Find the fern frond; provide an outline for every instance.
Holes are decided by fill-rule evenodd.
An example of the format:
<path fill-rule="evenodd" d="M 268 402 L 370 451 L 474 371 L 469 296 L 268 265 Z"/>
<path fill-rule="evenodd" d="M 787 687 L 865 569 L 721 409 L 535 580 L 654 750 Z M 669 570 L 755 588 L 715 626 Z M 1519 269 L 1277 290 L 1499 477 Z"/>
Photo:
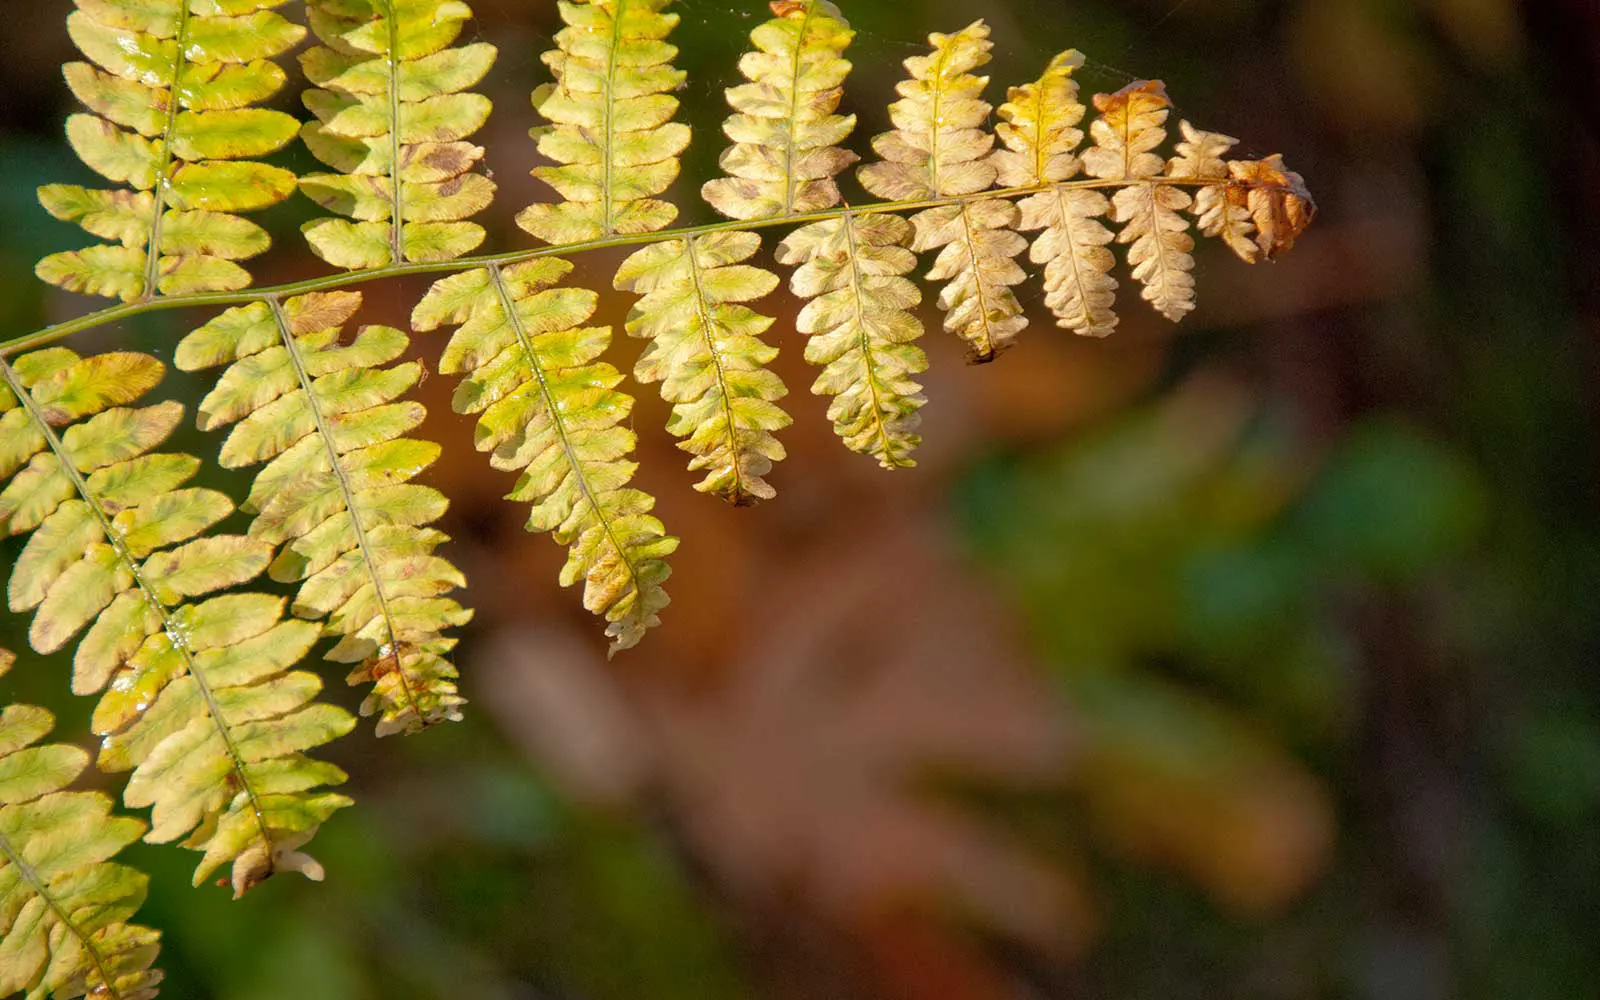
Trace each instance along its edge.
<path fill-rule="evenodd" d="M 615 277 L 616 288 L 643 295 L 630 313 L 626 328 L 631 336 L 651 341 L 635 368 L 635 378 L 644 383 L 662 382 L 662 397 L 674 406 L 667 430 L 681 439 L 678 447 L 694 456 L 688 468 L 707 472 L 695 488 L 743 506 L 774 497 L 777 491 L 763 478 L 787 452 L 773 434 L 793 421 L 776 403 L 788 393 L 780 378 L 767 368 L 779 351 L 760 339 L 775 321 L 742 304 L 768 296 L 779 284 L 775 274 L 744 263 L 760 249 L 760 238 L 748 232 L 727 232 L 658 243 L 638 251 L 623 262 Z"/>
<path fill-rule="evenodd" d="M 411 320 L 417 331 L 459 325 L 440 360 L 441 372 L 467 375 L 454 396 L 455 411 L 480 414 L 476 444 L 498 469 L 523 473 L 508 498 L 533 504 L 527 530 L 549 532 L 571 551 L 560 581 L 565 587 L 584 581 L 586 609 L 607 619 L 614 652 L 636 645 L 669 602 L 662 585 L 671 573 L 665 559 L 679 544 L 650 513 L 655 501 L 629 484 L 637 465 L 629 458 L 637 440 L 627 425 L 634 401 L 616 388 L 623 378 L 614 367 L 598 360 L 610 343 L 610 327 L 583 327 L 595 312 L 599 296 L 588 290 L 556 287 L 572 268 L 560 259 L 545 258 L 511 267 L 474 270 L 437 282 L 416 309 Z"/>
<path fill-rule="evenodd" d="M 284 113 L 252 107 L 276 94 L 286 77 L 270 59 L 296 46 L 305 31 L 274 12 L 285 0 L 76 0 L 77 8 L 67 19 L 69 34 L 90 61 L 65 65 L 66 82 L 88 111 L 68 118 L 67 135 L 76 153 L 92 170 L 124 188 L 108 190 L 56 184 L 39 188 L 40 201 L 51 214 L 109 242 L 45 257 L 36 268 L 39 278 L 68 290 L 128 300 L 245 288 L 251 277 L 237 262 L 261 254 L 271 242 L 265 230 L 236 215 L 283 202 L 296 188 L 293 173 L 254 161 L 285 146 L 298 131 L 298 122 Z"/>
<path fill-rule="evenodd" d="M 913 232 L 909 223 L 895 215 L 846 213 L 839 219 L 809 224 L 789 235 L 777 249 L 780 263 L 798 268 L 790 281 L 793 294 L 809 301 L 797 317 L 797 330 L 810 336 L 805 359 L 825 368 L 812 388 L 815 393 L 835 397 L 828 412 L 838 434 L 852 451 L 875 457 L 885 469 L 914 467 L 912 454 L 919 444 L 920 408 L 927 402 L 915 377 L 928 369 L 926 354 L 914 343 L 925 331 L 912 310 L 921 300 L 921 291 L 907 276 L 916 266 L 916 256 L 907 248 Z"/>
<path fill-rule="evenodd" d="M 12 611 L 36 611 L 28 638 L 40 653 L 60 649 L 87 627 L 75 653 L 73 689 L 83 695 L 106 689 L 94 714 L 93 730 L 105 737 L 98 765 L 109 771 L 133 770 L 124 798 L 129 807 L 154 806 L 150 842 L 167 842 L 188 835 L 185 845 L 205 852 L 195 882 L 230 861 L 236 895 L 279 869 L 321 876 L 315 863 L 294 851 L 348 798 L 312 790 L 344 780 L 342 771 L 299 754 L 348 732 L 354 722 L 344 711 L 312 701 L 322 685 L 311 673 L 286 673 L 313 645 L 318 631 L 306 623 L 280 621 L 283 600 L 259 594 L 210 595 L 256 578 L 273 558 L 271 544 L 247 537 L 202 535 L 234 510 L 231 501 L 213 490 L 184 488 L 201 464 L 191 456 L 152 453 L 180 422 L 183 408 L 174 402 L 132 408 L 163 376 L 161 363 L 143 354 L 113 353 L 85 359 L 56 347 L 0 362 L 0 483 L 0 529 L 11 535 L 32 534 L 13 569 L 8 591 Z"/>
<path fill-rule="evenodd" d="M 1012 289 L 1026 278 L 1014 259 L 1028 246 L 1015 231 L 1021 219 L 1016 205 L 1007 199 L 967 199 L 993 186 L 998 169 L 988 156 L 995 140 L 985 129 L 992 108 L 981 96 L 989 80 L 971 73 L 990 61 L 989 28 L 980 20 L 953 35 L 931 34 L 932 53 L 904 61 L 911 78 L 896 85 L 901 98 L 889 107 L 894 130 L 874 138 L 873 146 L 883 161 L 861 167 L 858 178 L 869 193 L 891 200 L 958 198 L 957 203 L 925 210 L 912 218 L 915 233 L 913 249 L 920 252 L 940 251 L 928 279 L 946 281 L 938 302 L 946 313 L 945 328 L 966 340 L 974 361 L 988 362 L 1009 346 L 1028 322 Z"/>
<path fill-rule="evenodd" d="M 534 204 L 517 217 L 520 227 L 553 246 L 622 234 L 642 234 L 666 228 L 677 216 L 676 207 L 656 197 L 667 190 L 680 173 L 679 157 L 691 140 L 688 126 L 673 121 L 680 102 L 670 94 L 681 86 L 686 75 L 671 65 L 679 50 L 665 40 L 680 21 L 677 14 L 663 12 L 672 0 L 561 0 L 558 6 L 565 27 L 554 36 L 558 47 L 542 56 L 556 80 L 533 94 L 535 109 L 551 126 L 534 130 L 540 153 L 555 164 L 534 169 L 533 175 L 555 189 L 563 200 L 558 204 Z"/>
<path fill-rule="evenodd" d="M 1085 136 L 1077 127 L 1088 111 L 1080 101 L 1072 72 L 1083 64 L 1083 57 L 1073 50 L 1056 57 L 1038 82 L 1010 90 L 1008 102 L 997 109 L 1001 122 L 996 131 L 1005 147 L 993 155 L 1001 186 L 1058 185 L 1019 202 L 1020 229 L 1044 231 L 1031 247 L 1030 260 L 1044 266 L 1045 300 L 1061 327 L 1082 335 L 1104 337 L 1119 324 L 1113 307 L 1118 283 L 1110 274 L 1116 259 L 1107 246 L 1115 237 L 1099 220 L 1110 211 L 1110 202 L 1099 191 L 1059 186 L 1079 175 L 1082 165 L 1076 153 Z"/>
<path fill-rule="evenodd" d="M 147 875 L 111 859 L 145 832 L 143 822 L 112 814 L 113 803 L 101 793 L 66 791 L 89 764 L 89 755 L 78 747 L 62 744 L 35 745 L 54 728 L 54 717 L 43 708 L 11 703 L 0 714 L 0 995 L 67 998 L 89 996 L 111 1000 L 147 1000 L 156 996 L 163 974 L 152 966 L 159 952 L 159 933 L 128 922 L 146 899 Z M 0 649 L 0 675 L 10 669 L 15 655 Z"/>
<path fill-rule="evenodd" d="M 464 140 L 481 130 L 492 110 L 489 99 L 467 91 L 484 77 L 496 59 L 496 47 L 483 41 L 453 48 L 472 11 L 462 0 L 307 0 L 310 27 L 323 44 L 304 52 L 299 62 L 315 88 L 305 93 L 304 104 L 318 118 L 301 131 L 308 150 L 338 173 L 302 177 L 300 190 L 325 208 L 347 218 L 314 220 L 302 228 L 312 250 L 329 263 L 348 269 L 370 269 L 394 263 L 453 260 L 478 248 L 486 235 L 482 227 L 466 220 L 490 206 L 497 186 L 476 169 L 485 149 Z"/>
<path fill-rule="evenodd" d="M 221 465 L 232 468 L 264 464 L 243 507 L 255 514 L 250 537 L 282 550 L 269 568 L 273 580 L 302 584 L 291 612 L 302 619 L 326 620 L 324 632 L 340 640 L 326 656 L 334 662 L 357 664 L 349 682 L 374 684 L 361 713 L 378 716 L 379 736 L 460 718 L 457 673 L 445 657 L 456 643 L 441 631 L 468 622 L 472 614 L 444 595 L 466 583 L 458 569 L 433 553 L 448 538 L 429 526 L 444 514 L 449 502 L 439 491 L 410 482 L 440 456 L 439 445 L 402 436 L 422 423 L 426 410 L 417 402 L 399 401 L 421 378 L 420 362 L 385 367 L 410 346 L 405 332 L 382 326 L 366 326 L 348 345 L 340 342 L 340 328 L 360 310 L 360 294 L 337 291 L 227 310 L 180 343 L 175 363 L 186 371 L 229 365 L 200 405 L 199 426 L 205 431 L 235 424 L 221 451 Z"/>
<path fill-rule="evenodd" d="M 799 0 L 774 7 L 782 12 L 750 33 L 755 49 L 741 57 L 740 70 L 749 83 L 728 89 L 726 99 L 735 112 L 723 125 L 724 133 L 735 143 L 721 155 L 721 168 L 730 176 L 709 181 L 702 189 L 705 200 L 728 218 L 749 220 L 815 212 L 838 205 L 842 197 L 834 177 L 859 160 L 856 154 L 839 147 L 855 129 L 856 117 L 836 115 L 852 65 L 842 57 L 855 34 L 830 0 Z"/>

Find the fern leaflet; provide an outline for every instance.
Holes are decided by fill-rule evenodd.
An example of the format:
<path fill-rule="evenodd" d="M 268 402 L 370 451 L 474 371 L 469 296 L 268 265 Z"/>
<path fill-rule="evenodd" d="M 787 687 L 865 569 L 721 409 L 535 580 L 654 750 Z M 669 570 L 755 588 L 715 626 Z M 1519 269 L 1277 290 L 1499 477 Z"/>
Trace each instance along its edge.
<path fill-rule="evenodd" d="M 148 841 L 165 842 L 189 835 L 185 845 L 205 852 L 195 882 L 230 861 L 236 895 L 278 870 L 294 869 L 319 877 L 317 865 L 295 851 L 346 798 L 310 790 L 344 780 L 342 771 L 299 754 L 344 734 L 354 724 L 342 710 L 311 702 L 322 686 L 313 674 L 285 672 L 308 652 L 317 630 L 301 623 L 281 622 L 282 600 L 258 594 L 232 594 L 188 603 L 258 577 L 273 557 L 268 543 L 239 536 L 196 537 L 233 512 L 231 501 L 212 490 L 181 488 L 200 468 L 191 456 L 151 453 L 179 424 L 183 408 L 174 403 L 128 408 L 161 380 L 162 364 L 142 354 L 116 353 L 85 359 L 56 347 L 0 363 L 0 426 L 6 430 L 0 452 L 0 524 L 10 535 L 32 534 L 11 575 L 9 597 L 13 611 L 35 610 L 29 643 L 43 653 L 61 648 L 87 627 L 75 655 L 74 690 L 84 695 L 106 688 L 93 718 L 94 732 L 105 737 L 98 764 L 107 771 L 133 770 L 124 798 L 129 807 L 155 806 Z"/>
<path fill-rule="evenodd" d="M 615 389 L 623 378 L 615 368 L 598 360 L 610 342 L 610 328 L 581 326 L 594 314 L 599 297 L 589 290 L 555 287 L 572 269 L 566 261 L 549 258 L 514 266 L 474 270 L 436 283 L 414 312 L 412 322 L 417 330 L 432 330 L 447 324 L 459 326 L 440 360 L 442 372 L 467 375 L 454 396 L 456 411 L 480 414 L 476 443 L 496 468 L 523 473 L 509 498 L 534 504 L 527 529 L 549 532 L 571 551 L 560 581 L 567 587 L 583 580 L 585 608 L 607 619 L 614 652 L 636 645 L 669 602 L 662 585 L 671 573 L 665 559 L 679 544 L 650 513 L 655 500 L 628 485 L 637 465 L 628 458 L 635 446 L 635 434 L 625 426 L 634 400 Z"/>
<path fill-rule="evenodd" d="M 779 284 L 775 274 L 743 264 L 760 249 L 760 239 L 751 233 L 735 232 L 654 244 L 635 253 L 618 268 L 615 287 L 643 294 L 626 321 L 629 335 L 651 341 L 635 368 L 635 377 L 642 383 L 662 383 L 662 397 L 674 405 L 668 431 L 681 439 L 679 447 L 693 455 L 689 469 L 707 471 L 696 489 L 719 495 L 740 506 L 775 497 L 776 491 L 763 478 L 786 451 L 772 434 L 792 421 L 775 402 L 788 393 L 778 376 L 766 368 L 779 351 L 759 338 L 775 322 L 742 304 L 768 295 Z"/>
<path fill-rule="evenodd" d="M 152 967 L 159 950 L 159 933 L 127 922 L 144 902 L 148 880 L 141 872 L 110 860 L 144 833 L 144 823 L 112 814 L 112 802 L 100 793 L 64 790 L 88 767 L 89 755 L 78 747 L 62 744 L 36 745 L 55 725 L 46 709 L 11 703 L 0 714 L 0 945 L 0 996 L 26 991 L 30 997 L 99 997 L 108 1000 L 147 1000 L 156 996 L 163 974 Z M 14 664 L 14 654 L 0 649 L 0 675 Z"/>
<path fill-rule="evenodd" d="M 886 469 L 914 467 L 912 454 L 919 445 L 920 408 L 927 402 L 915 377 L 928 369 L 926 354 L 914 343 L 924 334 L 922 323 L 911 311 L 921 300 L 921 291 L 906 276 L 916 267 L 916 257 L 908 248 L 912 227 L 896 215 L 847 213 L 837 220 L 810 224 L 789 235 L 777 250 L 780 262 L 797 268 L 790 285 L 795 296 L 810 300 L 797 317 L 797 329 L 811 336 L 805 357 L 812 363 L 825 366 L 812 391 L 835 397 L 828 412 L 839 436 L 852 451 L 874 457 Z"/>
<path fill-rule="evenodd" d="M 735 142 L 721 157 L 721 167 L 729 176 L 712 180 L 702 187 L 705 200 L 729 218 L 748 220 L 807 213 L 831 208 L 842 201 L 835 177 L 858 160 L 857 154 L 839 147 L 855 129 L 856 117 L 836 114 L 844 93 L 843 84 L 853 66 L 842 56 L 855 35 L 835 5 L 827 0 L 804 0 L 782 6 L 783 12 L 750 33 L 755 49 L 741 57 L 740 68 L 748 83 L 727 90 L 728 102 L 735 112 L 723 125 L 724 132 Z"/>
<path fill-rule="evenodd" d="M 1075 50 L 1054 59 L 1038 82 L 1010 90 L 1008 102 L 1000 107 L 997 132 L 1005 148 L 993 154 L 1000 184 L 1013 187 L 1046 185 L 1050 187 L 1019 202 L 1020 229 L 1045 231 L 1031 246 L 1031 261 L 1043 265 L 1046 303 L 1062 327 L 1084 336 L 1109 336 L 1119 322 L 1113 308 L 1118 283 L 1110 274 L 1116 259 L 1107 246 L 1115 237 L 1099 220 L 1110 210 L 1110 203 L 1100 191 L 1059 186 L 1078 175 L 1082 165 L 1076 153 L 1085 136 L 1077 127 L 1088 111 L 1078 99 L 1078 86 L 1072 75 L 1084 60 Z"/>
<path fill-rule="evenodd" d="M 293 173 L 255 161 L 292 141 L 299 123 L 280 112 L 251 107 L 275 95 L 286 79 L 271 59 L 297 45 L 305 31 L 274 12 L 282 0 L 76 0 L 77 9 L 66 20 L 77 48 L 92 61 L 65 65 L 68 86 L 89 111 L 68 118 L 67 135 L 76 153 L 93 171 L 126 188 L 107 190 L 52 184 L 39 189 L 40 200 L 51 214 L 111 243 L 46 256 L 37 267 L 39 278 L 69 290 L 129 300 L 245 288 L 251 277 L 237 262 L 263 253 L 271 241 L 265 230 L 233 213 L 253 211 L 284 201 L 296 188 Z"/>
<path fill-rule="evenodd" d="M 347 218 L 313 220 L 303 230 L 314 252 L 333 265 L 350 269 L 374 268 L 400 262 L 452 260 L 476 249 L 486 236 L 482 227 L 466 220 L 491 205 L 496 185 L 475 169 L 485 150 L 465 140 L 484 126 L 492 107 L 486 97 L 466 91 L 483 78 L 496 60 L 496 47 L 482 42 L 452 48 L 472 12 L 462 0 L 307 0 L 311 28 L 323 44 L 301 55 L 302 69 L 317 88 L 306 92 L 303 103 L 317 117 L 301 133 L 312 154 L 339 173 L 309 175 L 301 179 L 301 191 L 324 207 Z"/>
<path fill-rule="evenodd" d="M 556 81 L 534 93 L 534 107 L 551 126 L 534 131 L 540 153 L 555 164 L 534 169 L 533 175 L 557 191 L 561 203 L 532 205 L 517 217 L 520 227 L 546 243 L 559 244 L 656 231 L 668 226 L 678 215 L 674 206 L 657 198 L 679 176 L 679 157 L 691 140 L 689 127 L 672 121 L 680 102 L 669 94 L 681 86 L 685 75 L 671 66 L 678 50 L 666 40 L 680 20 L 677 14 L 662 13 L 671 0 L 560 0 L 558 7 L 565 26 L 556 36 L 557 48 L 542 57 Z"/>
<path fill-rule="evenodd" d="M 231 309 L 188 336 L 179 346 L 176 364 L 187 371 L 229 365 L 200 406 L 199 424 L 205 431 L 235 424 L 222 449 L 221 462 L 226 468 L 263 464 L 244 507 L 256 514 L 249 534 L 268 545 L 284 547 L 270 568 L 274 580 L 302 583 L 292 613 L 305 619 L 326 619 L 326 633 L 341 638 L 327 658 L 357 665 L 349 681 L 375 685 L 361 712 L 377 716 L 380 735 L 460 718 L 455 670 L 444 657 L 456 643 L 440 635 L 444 627 L 466 624 L 472 615 L 444 594 L 466 583 L 458 570 L 433 552 L 447 537 L 428 526 L 444 514 L 449 502 L 438 491 L 409 482 L 438 459 L 439 445 L 402 437 L 421 423 L 426 412 L 418 402 L 396 401 L 419 381 L 422 366 L 415 361 L 383 369 L 410 345 L 406 334 L 390 327 L 368 326 L 349 345 L 340 344 L 340 327 L 359 311 L 361 295 L 342 291 Z"/>
<path fill-rule="evenodd" d="M 1134 84 L 1113 95 L 1097 95 L 1095 105 L 1101 115 L 1090 126 L 1095 145 L 1083 154 L 1084 169 L 1092 177 L 1126 182 L 1112 197 L 1110 220 L 1123 226 L 1115 240 L 1129 245 L 1128 260 L 1135 278 L 1143 285 L 1143 296 L 1159 313 L 1176 322 L 1195 308 L 1193 241 L 1188 234 L 1189 222 L 1179 213 L 1192 205 L 1192 197 L 1179 187 L 1160 181 L 1167 163 L 1155 151 L 1168 137 L 1164 126 L 1171 106 L 1162 84 L 1156 80 Z"/>

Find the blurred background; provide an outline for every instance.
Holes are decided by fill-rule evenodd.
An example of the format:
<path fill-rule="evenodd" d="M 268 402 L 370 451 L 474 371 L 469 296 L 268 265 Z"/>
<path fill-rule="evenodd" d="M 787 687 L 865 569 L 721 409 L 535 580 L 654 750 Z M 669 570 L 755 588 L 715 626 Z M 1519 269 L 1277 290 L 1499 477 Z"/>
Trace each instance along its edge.
<path fill-rule="evenodd" d="M 639 409 L 644 482 L 682 544 L 664 628 L 609 665 L 595 625 L 554 581 L 563 555 L 549 539 L 528 536 L 437 377 L 421 389 L 447 456 L 431 479 L 455 500 L 447 527 L 479 613 L 460 650 L 469 721 L 410 740 L 373 741 L 366 726 L 331 749 L 360 801 L 318 836 L 327 884 L 275 879 L 239 903 L 187 884 L 192 855 L 139 846 L 131 858 L 156 877 L 144 918 L 166 930 L 167 997 L 230 1000 L 981 1000 L 1082 997 L 1097 1000 L 1572 1000 L 1600 982 L 1600 426 L 1600 6 L 1580 0 L 996 0 L 980 8 L 995 30 L 992 101 L 1068 46 L 1086 52 L 1085 90 L 1114 91 L 1136 77 L 1164 78 L 1183 118 L 1243 138 L 1242 156 L 1283 152 L 1320 200 L 1320 221 L 1281 263 L 1248 268 L 1214 245 L 1199 254 L 1200 310 L 1176 329 L 1124 293 L 1122 327 L 1106 342 L 1076 341 L 1052 327 L 1032 289 L 1034 325 L 997 365 L 967 368 L 953 339 L 933 333 L 922 466 L 891 476 L 834 442 L 783 293 L 771 300 L 795 424 L 775 503 L 737 511 L 694 493 L 652 391 Z M 14 336 L 87 308 L 32 279 L 34 259 L 85 239 L 36 206 L 37 183 L 91 179 L 63 144 L 61 62 L 72 57 L 59 4 L 8 3 L 0 14 L 0 322 Z M 528 98 L 556 22 L 552 0 L 474 0 L 480 34 L 501 47 L 485 144 L 502 195 L 489 224 L 494 249 L 527 245 L 510 216 L 536 198 Z M 679 201 L 714 173 L 721 102 L 748 30 L 768 15 L 757 0 L 681 0 L 685 106 L 697 130 Z M 859 34 L 849 101 L 865 136 L 882 130 L 900 60 L 976 15 L 966 0 L 845 1 Z M 6 696 L 50 704 L 67 734 L 86 731 L 60 661 L 32 659 L 6 680 Z M 132 345 L 165 358 L 196 314 L 164 314 L 81 338 L 80 351 Z M 312 210 L 301 201 L 267 219 L 283 244 L 256 269 L 262 285 L 320 273 L 293 233 Z M 367 321 L 402 324 L 423 283 L 367 285 Z M 579 281 L 606 288 L 616 256 L 581 259 Z M 162 390 L 193 404 L 200 383 L 173 376 Z M 218 442 L 192 433 L 178 445 L 211 456 Z M 615 361 L 630 369 L 638 344 L 619 337 Z M 10 619 L 0 639 L 20 648 L 23 623 Z M 358 702 L 327 670 L 332 698 Z"/>

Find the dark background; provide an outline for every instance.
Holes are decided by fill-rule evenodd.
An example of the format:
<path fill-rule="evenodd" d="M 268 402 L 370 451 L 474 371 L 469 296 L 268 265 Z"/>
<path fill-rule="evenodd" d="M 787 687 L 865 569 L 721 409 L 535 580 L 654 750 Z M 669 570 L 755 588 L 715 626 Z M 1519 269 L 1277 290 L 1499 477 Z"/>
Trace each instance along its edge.
<path fill-rule="evenodd" d="M 1001 0 L 980 6 L 996 32 L 993 101 L 1068 45 L 1087 52 L 1086 90 L 1115 90 L 1137 75 L 1164 78 L 1184 118 L 1244 138 L 1244 156 L 1283 152 L 1320 200 L 1320 221 L 1283 262 L 1249 269 L 1215 246 L 1199 255 L 1200 311 L 1174 329 L 1125 293 L 1122 326 L 1108 342 L 1076 342 L 1042 317 L 998 364 L 969 369 L 952 339 L 932 332 L 924 464 L 893 476 L 838 447 L 809 384 L 787 294 L 769 301 L 796 420 L 773 504 L 737 511 L 694 493 L 652 393 L 640 410 L 644 483 L 683 542 L 664 628 L 612 665 L 575 595 L 554 586 L 562 554 L 547 538 L 526 536 L 438 376 L 422 388 L 446 456 L 431 481 L 455 499 L 448 525 L 479 613 L 461 648 L 469 721 L 415 739 L 374 742 L 366 728 L 332 748 L 359 801 L 317 837 L 326 884 L 279 878 L 234 905 L 220 889 L 187 887 L 192 854 L 140 846 L 129 853 L 156 881 L 143 918 L 165 929 L 166 997 L 238 1000 L 533 1000 L 976 1000 L 1031 998 L 1310 1000 L 1573 999 L 1600 982 L 1600 526 L 1596 442 L 1600 312 L 1600 9 L 1589 0 Z M 88 308 L 32 279 L 33 260 L 86 239 L 36 206 L 39 182 L 90 179 L 62 141 L 65 2 L 11 3 L 0 15 L 0 323 L 15 336 Z M 491 249 L 527 246 L 510 217 L 535 197 L 528 97 L 556 16 L 548 0 L 476 0 L 478 28 L 503 54 L 486 86 L 498 109 L 482 139 L 502 195 L 489 221 Z M 957 0 L 861 0 L 844 8 L 860 30 L 849 100 L 865 137 L 883 129 L 899 61 L 978 9 Z M 684 102 L 697 131 L 679 201 L 714 172 L 721 93 L 764 4 L 683 0 Z M 61 658 L 30 658 L 7 681 L 7 695 L 52 705 L 69 739 L 88 714 L 67 695 Z M 262 285 L 322 273 L 293 230 L 312 210 L 300 199 L 267 215 L 282 245 L 255 270 Z M 76 339 L 79 351 L 132 345 L 166 359 L 194 314 L 165 314 Z M 367 285 L 367 320 L 401 324 L 424 284 Z M 578 279 L 607 289 L 614 255 L 582 259 Z M 174 376 L 163 390 L 193 403 L 200 383 Z M 176 445 L 213 456 L 218 442 L 192 433 Z M 619 337 L 617 363 L 630 368 L 638 345 Z M 443 341 L 423 336 L 412 349 L 431 359 Z M 0 637 L 19 647 L 24 625 L 13 618 Z M 357 702 L 328 669 L 332 697 Z"/>

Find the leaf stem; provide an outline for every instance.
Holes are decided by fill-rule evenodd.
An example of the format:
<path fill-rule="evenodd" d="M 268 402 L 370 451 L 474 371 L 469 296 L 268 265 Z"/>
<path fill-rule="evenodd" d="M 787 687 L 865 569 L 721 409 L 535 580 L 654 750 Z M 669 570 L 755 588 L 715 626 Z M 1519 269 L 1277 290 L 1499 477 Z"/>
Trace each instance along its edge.
<path fill-rule="evenodd" d="M 721 232 L 799 225 L 836 219 L 852 211 L 857 215 L 912 212 L 997 198 L 1015 198 L 1050 190 L 1096 189 L 1128 186 L 1127 178 L 1111 179 L 1087 179 L 993 190 L 962 196 L 839 207 L 815 212 L 752 220 L 736 220 L 642 234 L 630 234 L 568 244 L 539 247 L 445 261 L 409 263 L 331 275 L 247 291 L 197 293 L 137 301 L 109 307 L 0 342 L 0 357 L 9 357 L 53 343 L 68 336 L 156 312 L 187 308 L 226 307 L 354 286 L 399 277 L 456 273 L 483 267 L 506 266 L 538 258 L 688 239 Z M 1182 186 L 1206 187 L 1218 182 L 1186 178 L 1164 179 L 1164 183 Z M 1288 191 L 1283 185 L 1243 184 L 1253 189 Z"/>

